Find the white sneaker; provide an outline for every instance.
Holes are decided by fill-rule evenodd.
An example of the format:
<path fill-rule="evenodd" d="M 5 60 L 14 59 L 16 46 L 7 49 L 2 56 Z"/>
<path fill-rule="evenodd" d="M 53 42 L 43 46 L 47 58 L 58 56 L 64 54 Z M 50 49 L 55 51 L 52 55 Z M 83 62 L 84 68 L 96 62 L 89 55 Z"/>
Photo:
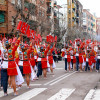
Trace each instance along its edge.
<path fill-rule="evenodd" d="M 4 93 L 4 96 L 8 96 L 8 94 L 6 93 Z"/>
<path fill-rule="evenodd" d="M 14 93 L 14 96 L 18 96 L 18 93 Z"/>
<path fill-rule="evenodd" d="M 3 87 L 0 88 L 3 89 Z"/>
<path fill-rule="evenodd" d="M 27 89 L 30 89 L 32 87 L 28 86 L 27 85 Z"/>

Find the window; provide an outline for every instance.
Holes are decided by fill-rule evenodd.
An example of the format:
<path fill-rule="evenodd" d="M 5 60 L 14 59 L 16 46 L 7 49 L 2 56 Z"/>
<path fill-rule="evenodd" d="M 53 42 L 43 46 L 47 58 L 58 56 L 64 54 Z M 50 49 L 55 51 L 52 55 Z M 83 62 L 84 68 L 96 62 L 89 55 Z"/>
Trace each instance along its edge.
<path fill-rule="evenodd" d="M 42 15 L 42 11 L 40 9 L 39 14 L 40 17 Z"/>
<path fill-rule="evenodd" d="M 14 25 L 14 18 L 12 16 L 12 25 Z"/>
<path fill-rule="evenodd" d="M 22 4 L 21 0 L 18 0 L 17 2 L 20 8 L 21 8 L 21 4 Z"/>
<path fill-rule="evenodd" d="M 86 17 L 86 13 L 84 11 L 83 16 L 84 19 Z"/>
<path fill-rule="evenodd" d="M 71 5 L 71 1 L 69 0 L 69 5 Z"/>
<path fill-rule="evenodd" d="M 69 13 L 70 15 L 71 11 L 69 8 Z"/>
<path fill-rule="evenodd" d="M 5 4 L 5 0 L 0 0 L 0 4 Z"/>
<path fill-rule="evenodd" d="M 44 17 L 44 12 L 42 12 L 42 17 Z"/>
<path fill-rule="evenodd" d="M 3 11 L 0 11 L 0 23 L 4 23 L 5 21 L 5 16 Z"/>
<path fill-rule="evenodd" d="M 71 19 L 69 17 L 69 25 L 71 23 Z"/>
<path fill-rule="evenodd" d="M 11 3 L 14 4 L 15 4 L 15 0 L 12 0 Z"/>

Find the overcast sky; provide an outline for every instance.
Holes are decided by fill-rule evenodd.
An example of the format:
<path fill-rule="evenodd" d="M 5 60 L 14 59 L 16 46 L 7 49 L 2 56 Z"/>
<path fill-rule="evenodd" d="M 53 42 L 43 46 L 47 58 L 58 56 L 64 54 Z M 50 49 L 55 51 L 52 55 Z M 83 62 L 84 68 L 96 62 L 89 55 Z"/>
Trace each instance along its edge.
<path fill-rule="evenodd" d="M 78 0 L 83 4 L 83 8 L 86 9 L 90 9 L 91 14 L 92 13 L 95 13 L 97 17 L 100 17 L 100 0 Z M 67 0 L 57 0 L 57 1 L 59 5 L 66 4 L 67 4 Z"/>

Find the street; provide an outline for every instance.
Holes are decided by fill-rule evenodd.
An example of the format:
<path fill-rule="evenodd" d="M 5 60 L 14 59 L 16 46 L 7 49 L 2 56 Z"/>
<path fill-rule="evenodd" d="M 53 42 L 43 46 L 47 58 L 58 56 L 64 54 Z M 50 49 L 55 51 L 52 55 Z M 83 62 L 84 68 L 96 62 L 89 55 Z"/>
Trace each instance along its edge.
<path fill-rule="evenodd" d="M 48 72 L 47 79 L 43 79 L 43 76 L 40 77 L 39 80 L 37 80 L 33 82 L 31 82 L 31 89 L 27 89 L 26 84 L 25 82 L 20 90 L 18 90 L 19 95 L 17 96 L 13 96 L 13 91 L 12 89 L 8 89 L 8 96 L 4 97 L 3 91 L 1 89 L 0 92 L 0 100 L 100 100 L 100 89 L 99 91 L 100 85 L 99 87 L 100 76 L 99 76 L 100 74 L 96 72 L 95 71 L 91 73 L 92 72 L 66 72 L 64 69 L 64 61 L 60 61 L 59 63 L 56 63 L 56 69 L 54 71 L 55 75 L 50 75 L 50 71 L 49 74 Z"/>

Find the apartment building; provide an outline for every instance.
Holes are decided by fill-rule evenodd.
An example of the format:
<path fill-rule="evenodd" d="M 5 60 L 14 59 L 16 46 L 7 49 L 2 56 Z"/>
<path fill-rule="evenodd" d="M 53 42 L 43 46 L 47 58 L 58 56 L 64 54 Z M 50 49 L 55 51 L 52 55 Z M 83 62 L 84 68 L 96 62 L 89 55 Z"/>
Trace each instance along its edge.
<path fill-rule="evenodd" d="M 83 7 L 81 3 L 77 0 L 67 0 L 68 5 L 67 9 L 68 21 L 68 28 L 77 27 L 78 28 L 82 27 L 82 19 L 83 15 L 82 10 L 83 12 Z"/>
<path fill-rule="evenodd" d="M 83 12 L 83 25 L 84 33 L 86 34 L 90 33 L 88 34 L 96 35 L 96 17 L 92 14 L 90 13 L 88 9 L 84 9 Z"/>
<path fill-rule="evenodd" d="M 10 34 L 15 23 L 14 24 L 14 19 L 16 16 L 18 12 L 17 13 L 17 8 L 20 8 L 22 11 L 18 16 L 16 20 L 16 27 L 18 23 L 21 20 L 25 21 L 24 20 L 24 18 L 22 18 L 21 14 L 22 12 L 24 16 L 27 20 L 27 16 L 28 18 L 28 19 L 27 23 L 30 24 L 31 29 L 33 29 L 38 33 L 43 35 L 44 36 L 45 36 L 51 32 L 53 33 L 54 31 L 54 21 L 56 17 L 56 13 L 55 10 L 57 3 L 55 0 L 21 0 L 23 1 L 19 0 L 0 0 L 0 33 L 4 34 L 5 33 Z M 16 30 L 16 28 L 14 31 L 15 34 Z M 50 30 L 49 32 L 46 30 Z M 29 16 L 26 15 L 28 15 L 28 14 L 29 12 Z"/>
<path fill-rule="evenodd" d="M 97 18 L 96 21 L 96 26 L 97 30 L 96 31 L 97 35 L 100 35 L 100 18 Z"/>

